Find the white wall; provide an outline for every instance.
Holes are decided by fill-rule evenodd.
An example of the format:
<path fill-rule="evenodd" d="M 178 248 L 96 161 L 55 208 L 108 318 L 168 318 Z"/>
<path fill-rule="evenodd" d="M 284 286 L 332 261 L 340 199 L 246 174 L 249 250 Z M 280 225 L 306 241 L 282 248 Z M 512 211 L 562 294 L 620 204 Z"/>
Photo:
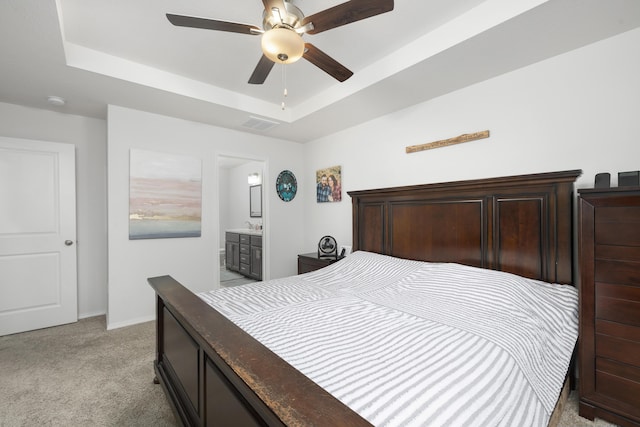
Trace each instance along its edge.
<path fill-rule="evenodd" d="M 273 182 L 278 173 L 285 168 L 297 171 L 303 160 L 303 145 L 114 106 L 110 106 L 108 113 L 108 197 L 109 251 L 108 328 L 114 328 L 154 318 L 154 298 L 152 290 L 146 281 L 147 277 L 169 274 L 194 291 L 216 288 L 219 282 L 218 250 L 219 246 L 218 224 L 219 192 L 217 177 L 218 172 L 217 157 L 221 155 L 250 158 L 265 162 L 264 182 Z M 129 151 L 132 147 L 198 157 L 202 160 L 202 237 L 181 239 L 128 240 L 129 172 Z M 264 192 L 264 208 L 265 276 L 273 278 L 296 274 L 297 256 L 302 246 L 303 198 L 298 198 L 290 203 L 282 203 L 273 190 Z M 245 175 L 244 182 L 247 200 L 248 192 Z"/>
<path fill-rule="evenodd" d="M 577 181 L 577 188 L 593 187 L 595 173 L 611 172 L 613 186 L 617 185 L 617 172 L 640 170 L 640 54 L 640 28 L 618 36 L 536 64 L 386 116 L 308 144 L 305 153 L 306 160 L 305 179 L 312 181 L 316 170 L 335 165 L 342 165 L 343 202 L 318 204 L 309 197 L 305 203 L 305 247 L 312 251 L 323 234 L 332 234 L 340 244 L 351 244 L 351 200 L 345 191 L 575 169 L 583 169 L 583 174 Z M 489 129 L 491 138 L 410 154 L 405 154 L 405 147 Z"/>
<path fill-rule="evenodd" d="M 76 194 L 78 279 L 78 316 L 82 318 L 105 313 L 107 304 L 107 248 L 106 203 L 106 121 L 36 109 L 4 103 L 0 103 L 0 135 L 4 136 L 74 144 L 76 148 Z"/>

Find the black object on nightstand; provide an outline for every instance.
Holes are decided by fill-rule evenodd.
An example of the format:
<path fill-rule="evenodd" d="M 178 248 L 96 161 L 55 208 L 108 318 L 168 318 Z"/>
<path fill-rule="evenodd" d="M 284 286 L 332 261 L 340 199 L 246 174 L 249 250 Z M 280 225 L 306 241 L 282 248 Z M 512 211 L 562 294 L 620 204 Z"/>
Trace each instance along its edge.
<path fill-rule="evenodd" d="M 298 274 L 301 274 L 309 272 L 314 271 L 327 266 L 340 260 L 342 258 L 319 258 L 317 253 L 309 253 L 305 254 L 298 254 Z"/>

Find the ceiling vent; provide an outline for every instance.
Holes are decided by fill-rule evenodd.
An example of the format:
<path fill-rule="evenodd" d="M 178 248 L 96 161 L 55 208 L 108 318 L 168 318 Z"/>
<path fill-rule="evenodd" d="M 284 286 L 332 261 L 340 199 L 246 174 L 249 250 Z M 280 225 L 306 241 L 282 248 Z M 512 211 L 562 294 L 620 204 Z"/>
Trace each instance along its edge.
<path fill-rule="evenodd" d="M 252 116 L 250 116 L 248 120 L 241 125 L 244 127 L 249 128 L 255 130 L 261 131 L 265 131 L 280 124 L 279 122 L 273 121 Z"/>

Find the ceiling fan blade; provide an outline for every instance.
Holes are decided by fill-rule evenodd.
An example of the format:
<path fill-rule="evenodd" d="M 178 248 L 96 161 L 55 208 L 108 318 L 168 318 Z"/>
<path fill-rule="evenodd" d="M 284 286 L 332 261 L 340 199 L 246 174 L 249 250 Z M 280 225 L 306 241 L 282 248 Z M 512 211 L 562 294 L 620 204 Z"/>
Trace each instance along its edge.
<path fill-rule="evenodd" d="M 269 59 L 264 55 L 262 55 L 248 82 L 250 84 L 263 84 L 269 74 L 275 63 Z"/>
<path fill-rule="evenodd" d="M 167 18 L 173 25 L 178 26 L 213 30 L 247 34 L 256 35 L 264 32 L 261 28 L 252 25 L 202 18 L 187 16 L 170 14 L 166 14 Z"/>
<path fill-rule="evenodd" d="M 309 23 L 313 23 L 314 28 L 307 33 L 312 34 L 316 34 L 334 28 L 391 11 L 394 7 L 394 0 L 351 0 L 312 15 L 305 17 L 301 22 L 300 27 Z"/>
<path fill-rule="evenodd" d="M 303 57 L 314 65 L 321 69 L 342 83 L 353 75 L 354 73 L 310 43 L 305 43 L 305 50 Z"/>

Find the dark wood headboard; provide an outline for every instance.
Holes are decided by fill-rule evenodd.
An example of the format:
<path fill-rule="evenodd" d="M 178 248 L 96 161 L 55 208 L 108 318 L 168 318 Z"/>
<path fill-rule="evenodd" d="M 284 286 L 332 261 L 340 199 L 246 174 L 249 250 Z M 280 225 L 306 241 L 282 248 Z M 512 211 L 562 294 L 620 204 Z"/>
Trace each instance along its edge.
<path fill-rule="evenodd" d="M 555 283 L 573 283 L 572 268 L 574 182 L 582 170 L 556 172 L 442 183 L 348 192 L 352 199 L 353 209 L 353 250 L 362 250 L 404 258 L 436 262 L 453 262 L 514 273 L 523 276 Z"/>

